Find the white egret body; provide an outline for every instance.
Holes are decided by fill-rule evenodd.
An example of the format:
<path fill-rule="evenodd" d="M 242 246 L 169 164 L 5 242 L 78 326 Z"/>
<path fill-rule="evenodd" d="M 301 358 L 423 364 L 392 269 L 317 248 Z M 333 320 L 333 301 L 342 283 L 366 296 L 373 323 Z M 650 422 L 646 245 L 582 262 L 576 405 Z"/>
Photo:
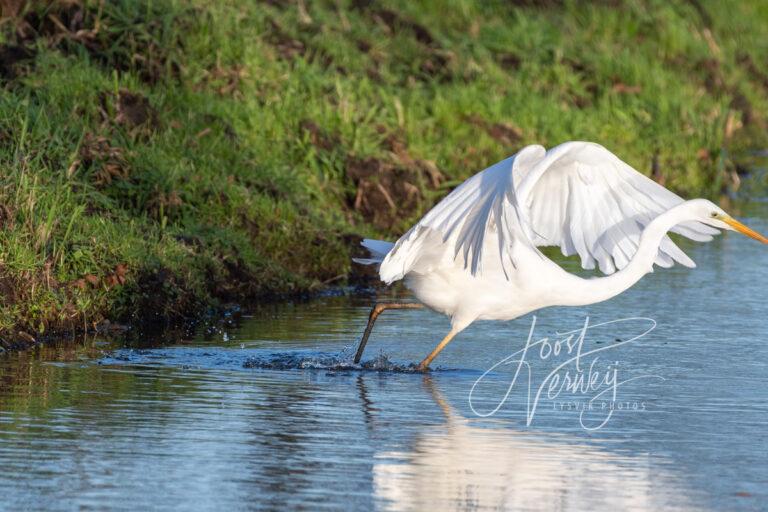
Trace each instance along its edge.
<path fill-rule="evenodd" d="M 768 244 L 768 239 L 736 221 L 715 204 L 705 199 L 686 201 L 640 173 L 598 144 L 583 142 L 567 142 L 548 151 L 534 144 L 464 181 L 395 243 L 364 239 L 362 245 L 370 250 L 372 258 L 355 261 L 365 264 L 380 264 L 380 278 L 388 284 L 401 279 L 422 304 L 451 318 L 452 330 L 420 365 L 423 370 L 450 340 L 475 320 L 510 320 L 544 307 L 585 305 L 607 300 L 632 286 L 656 265 L 669 268 L 676 262 L 692 268 L 695 264 L 666 234 L 671 231 L 697 241 L 709 241 L 720 229 L 737 230 Z M 559 246 L 564 256 L 578 255 L 584 269 L 599 268 L 607 277 L 584 278 L 568 273 L 538 250 L 540 246 Z M 356 357 L 360 357 L 377 315 L 385 309 L 418 305 L 379 304 L 374 308 Z"/>

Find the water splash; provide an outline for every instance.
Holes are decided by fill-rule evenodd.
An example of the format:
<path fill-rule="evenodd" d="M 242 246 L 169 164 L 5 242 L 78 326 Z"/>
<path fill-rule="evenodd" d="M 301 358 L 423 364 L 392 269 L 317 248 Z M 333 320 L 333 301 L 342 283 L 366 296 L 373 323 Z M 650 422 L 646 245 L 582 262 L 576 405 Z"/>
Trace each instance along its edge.
<path fill-rule="evenodd" d="M 296 351 L 292 352 L 274 352 L 248 357 L 243 365 L 244 368 L 253 369 L 270 369 L 279 370 L 302 369 L 364 371 L 390 372 L 401 373 L 414 373 L 419 372 L 416 365 L 412 363 L 406 365 L 391 361 L 387 355 L 382 353 L 373 359 L 357 364 L 353 362 L 351 355 L 345 351 L 338 353 Z"/>
<path fill-rule="evenodd" d="M 99 360 L 97 364 L 107 366 L 151 366 L 178 367 L 184 369 L 246 369 L 291 370 L 362 371 L 402 373 L 415 373 L 419 372 L 415 363 L 402 364 L 392 361 L 387 354 L 382 352 L 374 358 L 358 364 L 354 363 L 351 347 L 335 352 L 324 352 L 312 350 L 287 350 L 280 351 L 256 349 L 242 349 L 237 350 L 222 348 L 169 347 L 156 349 L 117 349 Z"/>

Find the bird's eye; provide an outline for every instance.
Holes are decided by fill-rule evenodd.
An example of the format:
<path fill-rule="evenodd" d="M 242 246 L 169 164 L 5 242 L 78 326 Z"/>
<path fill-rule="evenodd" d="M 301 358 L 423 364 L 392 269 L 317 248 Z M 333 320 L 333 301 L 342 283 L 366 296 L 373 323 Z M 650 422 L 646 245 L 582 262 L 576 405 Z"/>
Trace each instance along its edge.
<path fill-rule="evenodd" d="M 713 218 L 716 218 L 718 215 L 718 213 L 716 212 L 712 212 L 710 216 Z"/>

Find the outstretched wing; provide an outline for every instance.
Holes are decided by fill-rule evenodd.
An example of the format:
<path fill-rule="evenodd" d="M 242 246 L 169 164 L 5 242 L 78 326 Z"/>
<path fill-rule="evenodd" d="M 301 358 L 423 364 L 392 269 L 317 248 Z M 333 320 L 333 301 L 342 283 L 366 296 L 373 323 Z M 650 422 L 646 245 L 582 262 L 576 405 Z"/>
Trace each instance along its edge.
<path fill-rule="evenodd" d="M 528 146 L 515 155 L 496 164 L 468 179 L 442 200 L 402 237 L 397 242 L 381 264 L 380 276 L 383 281 L 390 283 L 402 278 L 409 272 L 425 272 L 445 262 L 460 258 L 473 275 L 481 271 L 483 247 L 491 238 L 498 247 L 502 266 L 506 273 L 514 264 L 511 255 L 512 244 L 516 242 L 532 244 L 521 223 L 515 187 L 523 173 L 546 154 L 542 146 Z"/>
<path fill-rule="evenodd" d="M 559 246 L 565 256 L 578 254 L 585 269 L 598 268 L 607 275 L 625 267 L 637 251 L 642 231 L 656 216 L 681 203 L 683 199 L 638 172 L 600 145 L 586 142 L 568 142 L 546 152 L 542 146 L 528 146 L 515 155 L 492 166 L 467 180 L 439 203 L 398 241 L 381 263 L 380 278 L 387 283 L 400 279 L 409 272 L 425 272 L 459 258 L 474 276 L 482 270 L 483 252 L 490 238 L 498 247 L 501 264 L 507 276 L 514 264 L 511 247 L 516 243 L 538 246 Z M 692 268 L 696 264 L 668 237 L 664 237 L 655 263 L 666 268 L 677 262 Z M 709 241 L 718 230 L 698 222 L 678 224 L 672 231 L 697 241 Z"/>
<path fill-rule="evenodd" d="M 518 187 L 518 195 L 534 233 L 531 240 L 538 246 L 559 246 L 564 256 L 579 254 L 584 269 L 594 269 L 596 262 L 603 273 L 609 274 L 626 266 L 637 250 L 642 231 L 656 216 L 681 203 L 683 199 L 638 172 L 600 145 L 586 142 L 568 142 L 553 148 L 529 170 Z M 689 267 L 695 267 L 694 262 L 666 236 L 662 243 L 655 263 L 664 267 L 672 266 L 675 261 Z M 676 226 L 672 231 L 697 241 L 709 241 L 719 230 L 697 222 L 688 222 Z"/>

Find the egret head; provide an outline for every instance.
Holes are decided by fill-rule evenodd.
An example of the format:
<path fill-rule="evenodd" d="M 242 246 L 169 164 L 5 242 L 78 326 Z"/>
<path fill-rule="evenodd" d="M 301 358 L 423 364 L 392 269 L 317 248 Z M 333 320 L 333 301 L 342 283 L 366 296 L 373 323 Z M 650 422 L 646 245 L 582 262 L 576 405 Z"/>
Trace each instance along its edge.
<path fill-rule="evenodd" d="M 721 208 L 709 200 L 703 199 L 696 199 L 689 202 L 692 214 L 696 217 L 696 220 L 714 227 L 720 229 L 736 231 L 755 239 L 764 243 L 768 243 L 768 238 L 753 230 L 729 215 Z"/>

